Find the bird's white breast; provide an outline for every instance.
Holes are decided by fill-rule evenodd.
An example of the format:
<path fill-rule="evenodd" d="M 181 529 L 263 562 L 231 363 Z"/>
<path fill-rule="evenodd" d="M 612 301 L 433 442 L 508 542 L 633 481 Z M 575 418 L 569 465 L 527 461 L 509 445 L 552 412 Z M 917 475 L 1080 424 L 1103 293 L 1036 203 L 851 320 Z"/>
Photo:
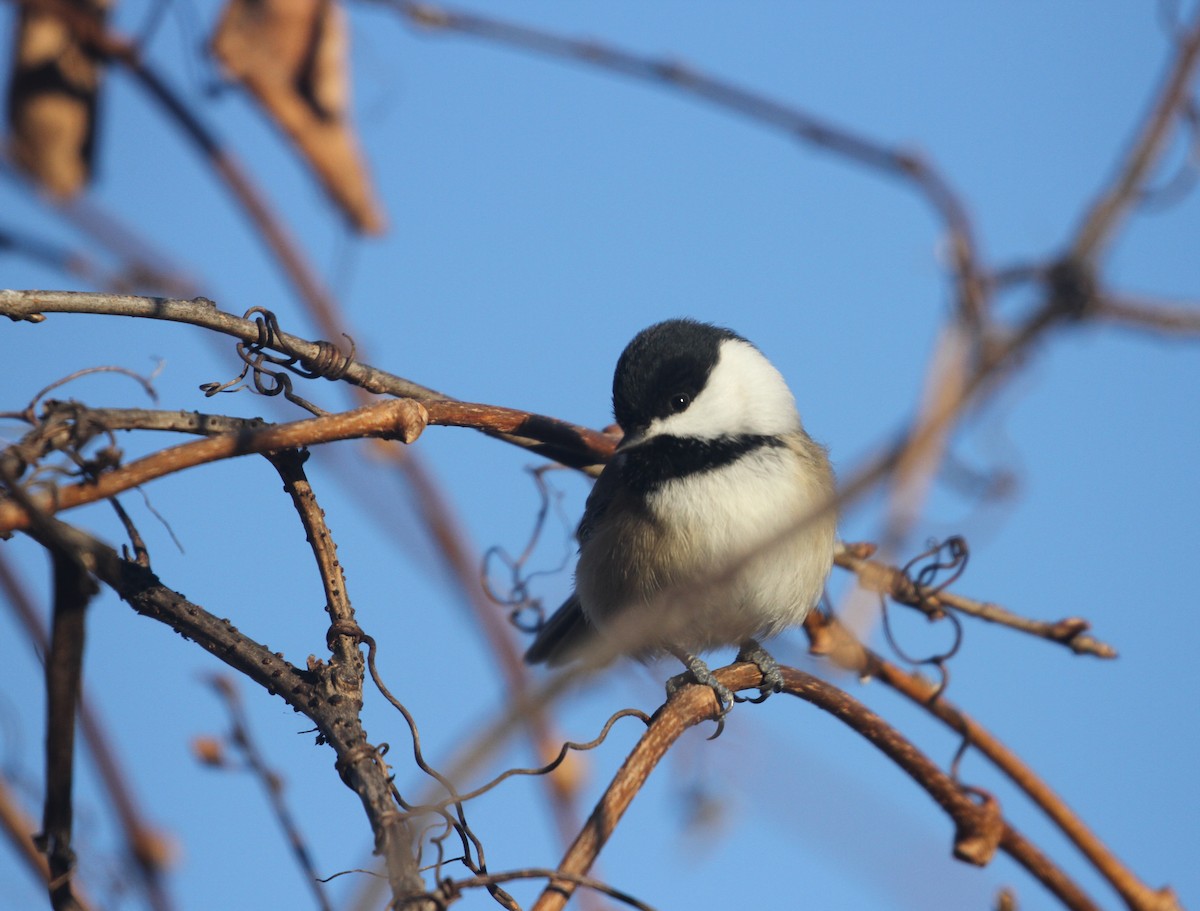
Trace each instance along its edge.
<path fill-rule="evenodd" d="M 620 624 L 623 635 L 636 639 L 621 649 L 640 654 L 675 648 L 694 653 L 773 634 L 800 621 L 819 599 L 833 559 L 834 516 L 811 518 L 832 493 L 832 474 L 823 450 L 801 433 L 789 438 L 789 446 L 764 446 L 719 469 L 670 480 L 648 495 L 642 509 L 620 510 L 621 518 L 599 528 L 581 552 L 575 585 L 584 613 L 602 633 Z"/>

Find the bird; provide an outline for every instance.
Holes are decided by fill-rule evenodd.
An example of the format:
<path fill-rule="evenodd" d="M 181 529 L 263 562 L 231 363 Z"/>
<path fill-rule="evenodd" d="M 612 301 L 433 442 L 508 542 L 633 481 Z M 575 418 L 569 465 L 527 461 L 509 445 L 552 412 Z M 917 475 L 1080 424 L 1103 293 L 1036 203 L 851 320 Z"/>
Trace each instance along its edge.
<path fill-rule="evenodd" d="M 644 662 L 670 653 L 688 669 L 668 683 L 668 693 L 692 681 L 714 689 L 721 723 L 735 700 L 699 656 L 717 648 L 738 646 L 738 659 L 755 663 L 763 674 L 758 701 L 783 688 L 782 672 L 760 642 L 800 623 L 821 598 L 832 564 L 836 533 L 835 478 L 826 449 L 806 433 L 792 393 L 782 375 L 756 346 L 731 330 L 685 317 L 659 322 L 639 332 L 624 349 L 615 368 L 612 391 L 613 415 L 624 435 L 590 492 L 576 535 L 579 547 L 574 592 L 539 628 L 524 657 L 528 663 L 559 666 L 590 653 L 627 654 Z"/>

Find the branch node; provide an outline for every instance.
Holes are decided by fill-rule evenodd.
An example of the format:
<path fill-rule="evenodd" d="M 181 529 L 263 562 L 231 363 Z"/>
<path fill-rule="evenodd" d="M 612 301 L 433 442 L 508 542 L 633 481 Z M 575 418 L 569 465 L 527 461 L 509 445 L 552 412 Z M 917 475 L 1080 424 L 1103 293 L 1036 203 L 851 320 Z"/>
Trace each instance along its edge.
<path fill-rule="evenodd" d="M 423 404 L 413 399 L 401 399 L 396 402 L 394 426 L 395 430 L 394 437 L 406 444 L 411 444 L 419 438 L 428 424 L 430 419 L 429 412 Z"/>
<path fill-rule="evenodd" d="M 957 859 L 980 867 L 985 866 L 993 859 L 1004 835 L 1006 826 L 998 803 L 993 796 L 973 787 L 970 792 L 981 799 L 973 813 L 960 815 L 957 820 L 953 853 Z"/>
<path fill-rule="evenodd" d="M 1045 284 L 1050 296 L 1046 306 L 1066 319 L 1077 321 L 1089 315 L 1097 302 L 1098 283 L 1094 268 L 1088 261 L 1075 257 L 1069 256 L 1053 264 L 1045 276 Z"/>

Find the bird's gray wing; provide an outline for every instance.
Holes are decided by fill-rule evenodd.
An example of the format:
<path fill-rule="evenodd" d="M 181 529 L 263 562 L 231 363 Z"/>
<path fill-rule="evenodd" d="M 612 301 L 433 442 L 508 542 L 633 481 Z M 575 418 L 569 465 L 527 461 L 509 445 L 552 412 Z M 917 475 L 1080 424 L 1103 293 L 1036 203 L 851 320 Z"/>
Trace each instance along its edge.
<path fill-rule="evenodd" d="M 583 612 L 577 597 L 573 594 L 544 622 L 523 658 L 529 664 L 546 663 L 552 667 L 559 666 L 570 661 L 584 649 L 594 633 Z"/>
<path fill-rule="evenodd" d="M 624 466 L 625 456 L 618 454 L 603 469 L 587 498 L 583 517 L 575 534 L 581 547 L 585 546 L 594 529 L 602 520 L 610 505 L 616 497 L 622 486 L 621 474 Z"/>
<path fill-rule="evenodd" d="M 567 663 L 578 655 L 591 639 L 595 631 L 584 614 L 577 596 L 573 593 L 543 624 L 523 658 L 530 664 L 546 663 L 553 667 Z M 620 487 L 620 471 L 624 460 L 618 454 L 602 471 L 587 499 L 584 514 L 576 533 L 581 549 L 585 547 L 594 529 L 602 519 Z"/>

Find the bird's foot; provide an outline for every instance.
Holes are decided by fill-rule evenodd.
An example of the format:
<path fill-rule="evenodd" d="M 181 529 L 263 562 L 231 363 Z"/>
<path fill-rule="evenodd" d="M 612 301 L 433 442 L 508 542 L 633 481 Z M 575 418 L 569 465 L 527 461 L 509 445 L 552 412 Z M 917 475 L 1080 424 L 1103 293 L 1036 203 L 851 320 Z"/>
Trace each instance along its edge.
<path fill-rule="evenodd" d="M 725 717 L 732 708 L 736 698 L 730 689 L 720 682 L 704 662 L 696 656 L 679 651 L 675 656 L 689 668 L 687 672 L 668 679 L 666 686 L 668 698 L 687 685 L 696 684 L 709 687 L 713 692 L 718 702 L 717 729 L 709 739 L 716 739 L 724 729 Z"/>
<path fill-rule="evenodd" d="M 743 643 L 736 657 L 736 661 L 753 663 L 759 670 L 762 675 L 762 683 L 759 688 L 761 694 L 757 697 L 734 697 L 736 701 L 743 701 L 757 704 L 763 702 L 771 695 L 784 689 L 785 684 L 780 666 L 772 656 L 754 639 L 749 639 Z"/>

